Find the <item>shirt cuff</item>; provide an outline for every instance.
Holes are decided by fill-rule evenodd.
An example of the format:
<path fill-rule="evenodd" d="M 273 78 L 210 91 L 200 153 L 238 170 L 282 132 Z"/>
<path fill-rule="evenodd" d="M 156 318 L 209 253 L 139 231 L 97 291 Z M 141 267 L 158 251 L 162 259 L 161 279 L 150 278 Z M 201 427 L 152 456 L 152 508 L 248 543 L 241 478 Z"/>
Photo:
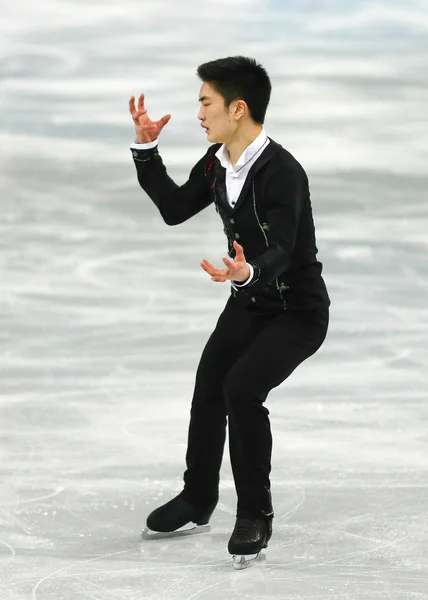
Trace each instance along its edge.
<path fill-rule="evenodd" d="M 130 147 L 132 149 L 143 150 L 147 150 L 155 148 L 158 144 L 158 139 L 157 139 L 151 142 L 141 144 L 133 142 Z"/>
<path fill-rule="evenodd" d="M 246 281 L 242 283 L 234 282 L 232 284 L 233 286 L 238 288 L 246 286 L 253 278 L 254 274 L 254 269 L 252 265 L 248 263 L 247 264 L 249 268 L 250 272 L 249 278 Z"/>

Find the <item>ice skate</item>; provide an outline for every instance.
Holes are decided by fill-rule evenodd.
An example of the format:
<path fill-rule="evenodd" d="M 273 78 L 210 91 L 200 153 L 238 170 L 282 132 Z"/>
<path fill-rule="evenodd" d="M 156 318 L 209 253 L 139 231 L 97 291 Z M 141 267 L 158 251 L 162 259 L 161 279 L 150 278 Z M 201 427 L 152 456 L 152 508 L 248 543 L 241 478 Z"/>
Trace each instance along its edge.
<path fill-rule="evenodd" d="M 154 510 L 147 518 L 146 526 L 141 533 L 141 537 L 147 540 L 178 537 L 208 532 L 211 530 L 209 520 L 217 504 L 218 499 L 206 506 L 196 506 L 185 500 L 181 494 L 176 497 L 164 505 Z"/>
<path fill-rule="evenodd" d="M 259 553 L 251 555 L 234 555 L 232 559 L 232 563 L 235 570 L 241 570 L 249 567 L 255 564 L 260 563 L 266 560 L 266 555 L 260 551 Z"/>
<path fill-rule="evenodd" d="M 228 544 L 228 552 L 233 555 L 232 561 L 233 567 L 237 570 L 245 569 L 254 564 L 262 562 L 267 558 L 261 551 L 267 547 L 272 534 L 272 518 L 239 518 L 238 516 L 234 530 Z"/>

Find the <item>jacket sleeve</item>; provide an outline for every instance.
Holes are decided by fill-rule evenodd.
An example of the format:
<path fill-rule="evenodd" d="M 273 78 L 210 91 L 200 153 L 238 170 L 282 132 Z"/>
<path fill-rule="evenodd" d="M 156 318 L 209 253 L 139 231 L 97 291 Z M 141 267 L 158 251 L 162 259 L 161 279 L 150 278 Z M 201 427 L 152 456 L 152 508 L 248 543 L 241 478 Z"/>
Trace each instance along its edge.
<path fill-rule="evenodd" d="M 265 192 L 266 196 L 268 231 L 264 233 L 266 240 L 267 250 L 248 263 L 254 267 L 254 274 L 252 279 L 245 287 L 258 286 L 264 286 L 274 280 L 287 269 L 290 263 L 290 256 L 294 249 L 304 197 L 305 176 L 294 169 L 284 166 L 273 173 L 266 183 Z"/>
<path fill-rule="evenodd" d="M 157 147 L 149 150 L 131 149 L 137 173 L 138 181 L 141 187 L 148 195 L 157 207 L 162 217 L 167 225 L 177 225 L 184 222 L 204 209 L 212 202 L 209 192 L 209 185 L 204 173 L 206 157 L 201 158 L 191 171 L 188 181 L 182 186 L 177 185 L 168 175 Z"/>

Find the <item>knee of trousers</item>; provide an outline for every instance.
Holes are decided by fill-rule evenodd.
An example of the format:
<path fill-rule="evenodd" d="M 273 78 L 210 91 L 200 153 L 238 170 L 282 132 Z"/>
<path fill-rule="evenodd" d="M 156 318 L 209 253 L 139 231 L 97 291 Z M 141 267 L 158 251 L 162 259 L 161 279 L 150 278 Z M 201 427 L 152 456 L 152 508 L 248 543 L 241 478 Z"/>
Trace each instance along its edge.
<path fill-rule="evenodd" d="M 257 400 L 257 393 L 247 384 L 246 380 L 233 375 L 231 376 L 228 375 L 225 380 L 223 386 L 223 391 L 227 407 L 237 410 L 241 407 L 248 406 L 248 404 Z"/>
<path fill-rule="evenodd" d="M 223 384 L 223 392 L 225 399 L 227 412 L 229 416 L 232 414 L 246 413 L 250 410 L 256 410 L 264 415 L 269 415 L 269 411 L 264 405 L 268 392 L 260 389 L 254 382 L 254 378 L 242 376 L 238 378 L 235 374 L 229 375 L 226 378 Z"/>

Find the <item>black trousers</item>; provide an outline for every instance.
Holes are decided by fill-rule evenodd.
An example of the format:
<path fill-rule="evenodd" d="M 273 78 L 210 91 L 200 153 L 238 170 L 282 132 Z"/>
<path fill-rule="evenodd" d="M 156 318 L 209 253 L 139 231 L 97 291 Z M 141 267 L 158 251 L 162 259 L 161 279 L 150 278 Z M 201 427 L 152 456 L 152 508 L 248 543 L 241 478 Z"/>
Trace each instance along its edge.
<path fill-rule="evenodd" d="M 219 477 L 225 443 L 227 423 L 229 430 L 229 452 L 237 495 L 237 516 L 260 516 L 273 514 L 270 479 L 272 446 L 272 437 L 268 410 L 264 405 L 270 390 L 282 383 L 298 365 L 317 351 L 326 337 L 329 319 L 329 309 L 295 311 L 287 310 L 274 314 L 268 314 L 253 307 L 247 308 L 235 296 L 231 295 L 204 349 L 198 366 L 191 408 L 183 496 L 196 504 L 205 505 L 218 497 Z"/>

